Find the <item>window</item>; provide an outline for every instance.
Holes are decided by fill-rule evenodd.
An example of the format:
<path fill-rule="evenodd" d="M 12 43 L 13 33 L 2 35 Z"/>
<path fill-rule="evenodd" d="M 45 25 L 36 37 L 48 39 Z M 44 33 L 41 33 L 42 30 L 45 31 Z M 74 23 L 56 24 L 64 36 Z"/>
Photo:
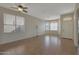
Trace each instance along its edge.
<path fill-rule="evenodd" d="M 15 20 L 15 16 L 14 15 L 4 14 L 4 32 L 11 32 L 15 30 L 15 24 L 14 26 Z"/>
<path fill-rule="evenodd" d="M 50 30 L 53 31 L 51 30 L 57 31 L 58 29 L 58 23 L 56 22 L 46 22 L 46 31 Z"/>
<path fill-rule="evenodd" d="M 16 24 L 15 22 L 16 26 L 16 31 L 24 31 L 24 17 L 17 16 L 16 19 Z"/>
<path fill-rule="evenodd" d="M 49 22 L 46 22 L 46 31 L 49 30 Z"/>
<path fill-rule="evenodd" d="M 4 14 L 4 32 L 7 33 L 11 32 L 20 31 L 25 28 L 23 28 L 24 26 L 24 17 L 17 16 L 8 14 Z"/>
<path fill-rule="evenodd" d="M 57 22 L 54 22 L 50 23 L 50 30 L 58 30 L 58 23 Z"/>

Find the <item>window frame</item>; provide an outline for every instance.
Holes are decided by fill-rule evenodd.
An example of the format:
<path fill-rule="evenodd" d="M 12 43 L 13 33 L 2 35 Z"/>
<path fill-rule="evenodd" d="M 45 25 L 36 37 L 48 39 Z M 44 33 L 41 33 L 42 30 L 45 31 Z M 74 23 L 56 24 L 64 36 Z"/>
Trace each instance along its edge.
<path fill-rule="evenodd" d="M 21 26 L 20 27 L 25 25 L 25 24 L 24 20 L 25 22 L 25 18 L 22 16 L 13 15 L 13 14 L 4 13 L 3 16 L 3 21 L 4 19 L 3 24 L 5 28 L 5 26 L 9 25 L 7 26 L 12 26 L 16 29 L 12 32 L 16 32 L 16 30 L 17 26 Z M 5 15 L 10 15 L 14 17 L 14 21 L 13 24 L 6 24 L 5 20 L 7 20 L 4 18 L 8 17 Z M 23 23 L 23 25 L 19 25 L 15 24 L 17 23 L 17 17 L 23 18 L 20 20 L 23 20 L 24 25 Z M 5 33 L 12 33 L 8 31 L 7 30 L 6 32 L 4 27 L 4 34 Z M 24 27 L 23 26 L 23 28 L 24 28 Z"/>

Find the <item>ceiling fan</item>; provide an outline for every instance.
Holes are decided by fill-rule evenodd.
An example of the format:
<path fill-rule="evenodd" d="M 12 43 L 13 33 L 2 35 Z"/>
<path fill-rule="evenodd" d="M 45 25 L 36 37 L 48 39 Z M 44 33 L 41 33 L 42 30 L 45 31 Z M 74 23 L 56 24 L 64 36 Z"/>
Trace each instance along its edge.
<path fill-rule="evenodd" d="M 23 6 L 23 5 L 20 4 L 15 7 L 10 7 L 16 9 L 21 12 L 27 13 L 27 10 L 25 10 L 29 8 Z"/>

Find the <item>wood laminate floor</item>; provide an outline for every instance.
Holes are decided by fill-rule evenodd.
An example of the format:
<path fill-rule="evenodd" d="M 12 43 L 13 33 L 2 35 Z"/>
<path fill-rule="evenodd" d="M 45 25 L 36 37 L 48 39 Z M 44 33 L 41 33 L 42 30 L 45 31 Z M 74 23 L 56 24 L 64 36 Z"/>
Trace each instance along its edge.
<path fill-rule="evenodd" d="M 76 49 L 74 45 L 73 40 L 67 39 L 60 39 L 59 37 L 50 35 L 41 35 L 43 36 L 33 37 L 35 38 L 26 39 L 14 42 L 1 45 L 0 46 L 0 54 L 3 55 L 72 55 L 77 54 L 76 51 Z"/>

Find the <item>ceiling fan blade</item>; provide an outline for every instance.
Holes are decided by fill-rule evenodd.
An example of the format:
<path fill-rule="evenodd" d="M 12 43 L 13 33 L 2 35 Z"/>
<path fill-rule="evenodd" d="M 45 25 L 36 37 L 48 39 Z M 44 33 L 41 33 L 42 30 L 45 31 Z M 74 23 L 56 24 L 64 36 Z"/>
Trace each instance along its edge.
<path fill-rule="evenodd" d="M 27 13 L 26 9 L 25 11 L 24 9 L 23 12 Z"/>
<path fill-rule="evenodd" d="M 27 9 L 28 8 L 21 5 L 18 5 L 19 8 Z"/>
<path fill-rule="evenodd" d="M 23 7 L 23 9 L 28 9 L 28 7 Z"/>

